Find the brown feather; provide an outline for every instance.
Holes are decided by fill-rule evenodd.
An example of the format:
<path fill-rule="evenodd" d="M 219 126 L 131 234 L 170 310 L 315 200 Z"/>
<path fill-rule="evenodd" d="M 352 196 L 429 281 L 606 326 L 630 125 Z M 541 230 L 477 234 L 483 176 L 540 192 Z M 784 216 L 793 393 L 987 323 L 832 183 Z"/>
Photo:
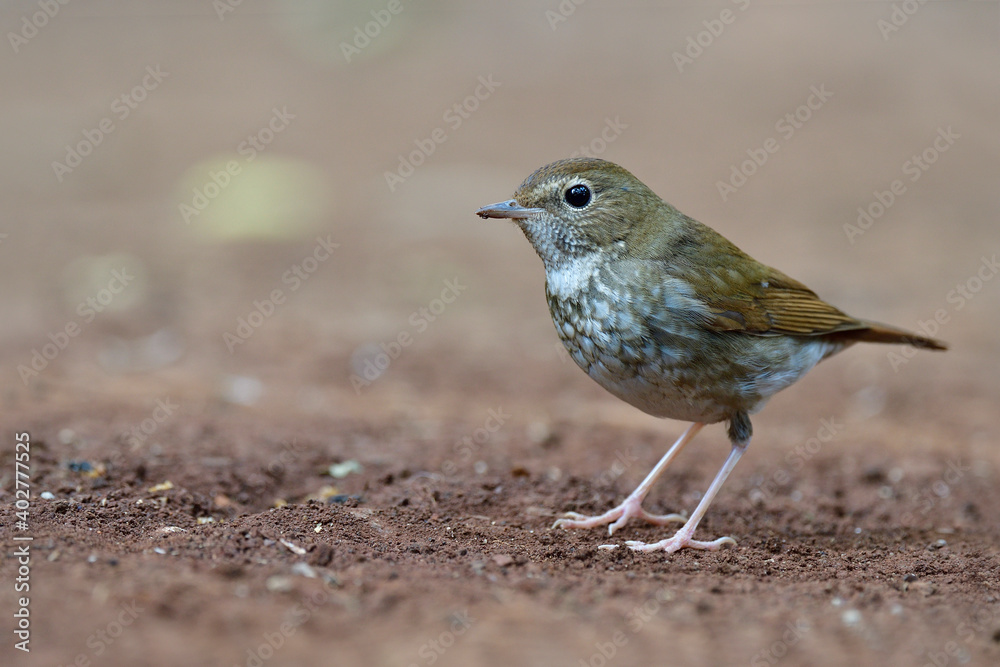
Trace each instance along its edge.
<path fill-rule="evenodd" d="M 738 288 L 731 291 L 729 296 L 710 296 L 705 300 L 715 317 L 708 323 L 710 328 L 720 331 L 741 331 L 755 335 L 772 336 L 777 335 L 826 336 L 845 341 L 907 344 L 926 349 L 945 350 L 947 345 L 936 340 L 889 326 L 853 318 L 821 299 L 805 285 L 774 269 L 758 265 L 769 273 L 767 279 L 754 283 L 751 290 L 742 295 L 733 294 Z"/>

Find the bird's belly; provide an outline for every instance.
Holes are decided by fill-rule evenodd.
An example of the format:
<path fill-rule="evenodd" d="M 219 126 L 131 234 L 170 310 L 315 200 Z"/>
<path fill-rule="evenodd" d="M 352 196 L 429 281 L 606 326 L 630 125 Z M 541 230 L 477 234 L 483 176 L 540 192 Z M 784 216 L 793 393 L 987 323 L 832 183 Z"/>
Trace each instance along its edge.
<path fill-rule="evenodd" d="M 611 321 L 575 316 L 571 313 L 554 311 L 554 322 L 563 344 L 576 364 L 610 393 L 651 415 L 681 420 L 713 423 L 731 418 L 736 411 L 755 412 L 775 393 L 795 382 L 823 358 L 835 351 L 830 344 L 787 337 L 769 338 L 728 333 L 720 334 L 693 327 L 675 329 L 668 335 L 655 336 L 644 330 L 641 322 L 623 320 L 620 312 Z"/>
<path fill-rule="evenodd" d="M 640 373 L 627 377 L 608 371 L 605 365 L 599 362 L 590 366 L 587 374 L 612 394 L 645 412 L 654 416 L 695 422 L 712 423 L 721 421 L 731 416 L 733 410 L 712 396 L 704 394 L 696 385 L 687 385 L 672 382 L 670 376 L 661 375 L 657 378 L 649 378 L 644 374 Z"/>
<path fill-rule="evenodd" d="M 618 327 L 608 330 L 600 326 L 600 321 L 577 322 L 578 330 L 566 321 L 556 323 L 561 341 L 576 364 L 595 381 L 612 394 L 651 415 L 688 421 L 715 422 L 729 418 L 735 409 L 729 397 L 723 395 L 708 377 L 713 372 L 701 363 L 691 363 L 689 352 L 664 346 L 649 338 L 629 337 Z M 718 369 L 718 374 L 724 374 L 724 369 Z"/>
<path fill-rule="evenodd" d="M 585 337 L 573 339 L 563 338 L 563 342 L 575 362 L 595 381 L 612 394 L 641 410 L 655 416 L 690 421 L 711 423 L 724 420 L 734 411 L 730 400 L 711 389 L 711 382 L 700 381 L 693 369 L 689 369 L 668 351 L 659 349 L 639 348 L 625 343 L 612 350 L 594 344 Z"/>

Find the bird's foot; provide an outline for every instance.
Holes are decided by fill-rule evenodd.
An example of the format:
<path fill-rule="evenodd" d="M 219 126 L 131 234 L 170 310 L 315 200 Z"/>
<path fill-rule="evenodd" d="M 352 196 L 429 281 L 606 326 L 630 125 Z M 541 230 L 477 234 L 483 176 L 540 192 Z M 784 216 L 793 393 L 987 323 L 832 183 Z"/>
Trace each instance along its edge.
<path fill-rule="evenodd" d="M 573 512 L 568 512 L 554 523 L 552 528 L 576 529 L 583 528 L 592 528 L 610 523 L 608 530 L 610 535 L 626 524 L 630 518 L 636 518 L 658 525 L 665 525 L 672 522 L 685 521 L 685 517 L 679 514 L 659 515 L 654 515 L 647 512 L 641 507 L 642 498 L 637 496 L 629 496 L 622 504 L 600 515 L 589 516 Z"/>
<path fill-rule="evenodd" d="M 626 541 L 626 545 L 634 551 L 647 552 L 663 550 L 667 553 L 672 553 L 684 548 L 688 548 L 712 551 L 718 550 L 724 545 L 729 544 L 736 545 L 736 540 L 731 537 L 721 537 L 712 541 L 692 540 L 693 528 L 689 531 L 685 525 L 672 537 L 653 543 L 646 543 L 639 541 Z"/>

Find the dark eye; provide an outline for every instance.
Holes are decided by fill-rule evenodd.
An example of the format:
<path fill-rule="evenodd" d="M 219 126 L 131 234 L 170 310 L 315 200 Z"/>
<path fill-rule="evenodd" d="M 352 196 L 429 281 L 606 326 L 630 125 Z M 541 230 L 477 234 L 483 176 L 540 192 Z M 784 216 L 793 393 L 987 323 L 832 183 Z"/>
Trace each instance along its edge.
<path fill-rule="evenodd" d="M 591 201 L 591 194 L 590 189 L 585 185 L 579 183 L 568 188 L 565 193 L 565 201 L 572 206 L 576 208 L 583 208 Z"/>

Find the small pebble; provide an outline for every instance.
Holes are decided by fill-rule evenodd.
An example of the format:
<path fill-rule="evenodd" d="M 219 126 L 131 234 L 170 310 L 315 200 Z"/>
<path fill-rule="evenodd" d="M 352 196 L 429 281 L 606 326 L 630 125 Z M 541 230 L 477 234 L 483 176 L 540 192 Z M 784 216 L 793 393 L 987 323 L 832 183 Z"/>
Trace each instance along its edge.
<path fill-rule="evenodd" d="M 170 480 L 166 480 L 163 482 L 155 485 L 148 488 L 148 493 L 157 493 L 170 490 L 174 488 L 173 484 Z"/>
<path fill-rule="evenodd" d="M 47 500 L 50 500 L 55 499 L 55 495 L 48 491 L 45 491 L 40 494 L 40 498 Z"/>
<path fill-rule="evenodd" d="M 353 473 L 358 473 L 363 472 L 364 468 L 358 461 L 352 459 L 347 461 L 330 465 L 328 469 L 328 474 L 332 477 L 340 479 L 345 477 Z"/>
<path fill-rule="evenodd" d="M 384 356 L 385 354 L 379 344 L 374 342 L 367 342 L 360 345 L 353 350 L 350 359 L 350 365 L 355 375 L 365 378 L 368 382 L 372 382 L 380 377 L 389 367 L 387 358 L 386 363 L 380 364 L 376 361 L 380 355 Z"/>
<path fill-rule="evenodd" d="M 526 434 L 529 440 L 532 444 L 539 445 L 544 443 L 550 439 L 552 435 L 552 431 L 549 425 L 544 422 L 537 421 L 529 424 L 526 430 Z"/>
<path fill-rule="evenodd" d="M 289 541 L 284 539 L 279 539 L 280 543 L 288 549 L 297 555 L 305 555 L 306 550 L 299 546 Z"/>
<path fill-rule="evenodd" d="M 862 620 L 862 615 L 857 609 L 847 609 L 842 614 L 842 622 L 849 627 L 855 626 L 860 624 Z"/>
<path fill-rule="evenodd" d="M 90 472 L 94 469 L 91 463 L 87 461 L 70 461 L 67 465 L 70 471 L 77 472 Z"/>
<path fill-rule="evenodd" d="M 222 398 L 228 403 L 247 406 L 255 404 L 264 393 L 264 385 L 259 379 L 252 377 L 235 375 L 223 377 L 221 390 Z"/>
<path fill-rule="evenodd" d="M 327 502 L 331 504 L 343 504 L 351 500 L 356 500 L 361 503 L 362 499 L 362 496 L 358 494 L 339 494 L 328 497 Z"/>
<path fill-rule="evenodd" d="M 280 592 L 282 593 L 291 591 L 294 587 L 294 583 L 291 577 L 280 575 L 275 575 L 268 578 L 265 584 L 268 591 L 275 592 Z"/>
<path fill-rule="evenodd" d="M 292 574 L 303 576 L 307 578 L 316 578 L 318 573 L 307 563 L 300 562 L 293 565 L 291 569 Z"/>

